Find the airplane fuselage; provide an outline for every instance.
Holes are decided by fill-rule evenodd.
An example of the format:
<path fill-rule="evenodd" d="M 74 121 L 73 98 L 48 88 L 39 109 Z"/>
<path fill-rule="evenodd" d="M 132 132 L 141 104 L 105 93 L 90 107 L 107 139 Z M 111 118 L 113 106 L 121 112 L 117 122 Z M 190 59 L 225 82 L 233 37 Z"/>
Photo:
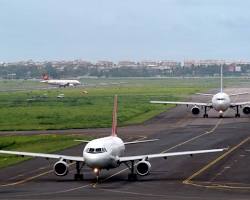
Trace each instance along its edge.
<path fill-rule="evenodd" d="M 86 165 L 93 169 L 95 168 L 102 169 L 106 169 L 115 168 L 119 166 L 121 164 L 117 161 L 119 161 L 119 157 L 123 155 L 125 150 L 125 146 L 123 142 L 119 137 L 113 136 L 108 136 L 110 137 L 106 137 L 93 140 L 86 145 L 83 151 L 83 155 Z"/>
<path fill-rule="evenodd" d="M 40 82 L 51 84 L 50 85 L 66 86 L 74 86 L 82 84 L 77 80 L 44 80 Z"/>
<path fill-rule="evenodd" d="M 212 99 L 212 104 L 213 108 L 217 111 L 222 115 L 230 106 L 231 102 L 229 95 L 225 93 L 221 92 L 216 94 L 215 94 Z"/>

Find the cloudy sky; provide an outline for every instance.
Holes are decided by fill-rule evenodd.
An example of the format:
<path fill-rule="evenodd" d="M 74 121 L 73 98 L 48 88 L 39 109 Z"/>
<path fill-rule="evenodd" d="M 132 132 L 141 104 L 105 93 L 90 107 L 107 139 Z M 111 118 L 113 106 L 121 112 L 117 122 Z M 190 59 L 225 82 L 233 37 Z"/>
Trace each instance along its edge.
<path fill-rule="evenodd" d="M 106 59 L 115 61 L 129 59 L 135 60 L 152 59 L 172 59 L 176 60 L 191 59 L 237 59 L 250 60 L 250 1 L 245 0 L 132 0 L 0 0 L 0 61 L 13 61 L 30 59 L 37 60 L 74 59 L 80 58 L 93 61 Z"/>

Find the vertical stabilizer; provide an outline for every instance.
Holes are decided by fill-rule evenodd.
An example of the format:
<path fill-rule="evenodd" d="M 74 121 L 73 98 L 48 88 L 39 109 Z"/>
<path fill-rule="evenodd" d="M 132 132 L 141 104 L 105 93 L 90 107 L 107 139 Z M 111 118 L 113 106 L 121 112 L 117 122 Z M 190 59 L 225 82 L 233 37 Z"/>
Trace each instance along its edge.
<path fill-rule="evenodd" d="M 48 74 L 43 74 L 42 76 L 43 80 L 49 80 L 49 78 Z"/>
<path fill-rule="evenodd" d="M 223 91 L 223 65 L 221 65 L 221 75 L 220 80 L 221 78 L 220 89 L 221 94 Z"/>
<path fill-rule="evenodd" d="M 112 129 L 112 134 L 110 135 L 115 136 L 117 135 L 117 95 L 114 96 L 114 101 L 113 114 Z"/>

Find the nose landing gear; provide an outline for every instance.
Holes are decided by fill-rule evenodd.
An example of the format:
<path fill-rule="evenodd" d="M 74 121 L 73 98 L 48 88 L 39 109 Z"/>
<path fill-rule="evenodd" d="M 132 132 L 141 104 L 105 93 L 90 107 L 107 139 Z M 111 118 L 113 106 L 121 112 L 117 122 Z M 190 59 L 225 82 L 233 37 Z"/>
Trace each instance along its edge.
<path fill-rule="evenodd" d="M 100 171 L 98 168 L 94 168 L 93 171 L 96 175 L 96 179 L 98 183 Z"/>

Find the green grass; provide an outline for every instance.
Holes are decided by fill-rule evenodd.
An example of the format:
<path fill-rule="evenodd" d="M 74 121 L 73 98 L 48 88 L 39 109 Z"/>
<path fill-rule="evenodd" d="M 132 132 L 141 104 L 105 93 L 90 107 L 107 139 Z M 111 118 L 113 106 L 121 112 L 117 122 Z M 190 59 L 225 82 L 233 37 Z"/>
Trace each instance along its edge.
<path fill-rule="evenodd" d="M 111 127 L 113 100 L 113 96 L 118 93 L 119 109 L 118 118 L 120 126 L 131 124 L 140 123 L 164 111 L 171 106 L 149 104 L 149 100 L 183 100 L 189 95 L 198 92 L 203 92 L 215 87 L 219 87 L 219 79 L 214 78 L 204 79 L 171 78 L 167 79 L 85 79 L 81 80 L 88 85 L 84 88 L 74 88 L 43 90 L 35 90 L 8 92 L 0 92 L 0 130 L 37 130 L 60 129 L 85 128 Z M 12 85 L 17 85 L 18 81 L 13 82 L 8 81 L 4 83 L 10 88 L 13 88 Z M 232 83 L 241 82 L 237 79 L 226 79 L 225 82 Z M 61 93 L 65 94 L 65 99 L 60 99 L 55 98 Z M 28 83 L 21 83 L 30 87 L 31 83 L 29 80 Z M 250 82 L 246 78 L 243 83 Z M 89 94 L 83 94 L 86 89 Z"/>
<path fill-rule="evenodd" d="M 52 134 L 48 135 L 43 135 L 21 136 L 1 136 L 0 143 L 0 149 L 9 150 L 24 151 L 31 152 L 50 153 L 62 150 L 69 147 L 74 146 L 79 144 L 81 142 L 77 142 L 73 140 L 76 139 L 83 139 L 88 140 L 93 138 L 89 137 L 85 137 L 73 135 L 74 136 L 61 135 Z M 0 157 L 0 168 L 1 168 L 12 165 L 25 160 L 30 159 L 30 157 L 23 157 L 11 155 L 5 155 L 1 154 Z M 79 157 L 81 154 L 81 152 L 79 152 Z"/>

